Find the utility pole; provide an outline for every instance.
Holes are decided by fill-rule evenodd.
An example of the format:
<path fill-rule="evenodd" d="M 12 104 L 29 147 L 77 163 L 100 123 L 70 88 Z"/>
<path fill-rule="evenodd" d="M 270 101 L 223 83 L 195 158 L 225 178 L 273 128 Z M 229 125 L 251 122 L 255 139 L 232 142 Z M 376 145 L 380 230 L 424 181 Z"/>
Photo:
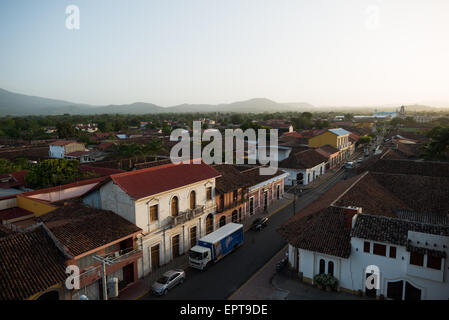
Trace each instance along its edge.
<path fill-rule="evenodd" d="M 92 257 L 94 258 L 94 259 L 102 263 L 102 276 L 103 296 L 103 300 L 108 300 L 107 291 L 106 265 L 111 265 L 114 263 L 111 258 L 99 256 L 100 255 L 96 255 Z"/>
<path fill-rule="evenodd" d="M 298 180 L 292 180 L 294 184 L 293 191 L 293 196 L 294 194 L 293 201 L 293 215 L 297 214 L 296 213 L 296 208 L 297 194 Z"/>

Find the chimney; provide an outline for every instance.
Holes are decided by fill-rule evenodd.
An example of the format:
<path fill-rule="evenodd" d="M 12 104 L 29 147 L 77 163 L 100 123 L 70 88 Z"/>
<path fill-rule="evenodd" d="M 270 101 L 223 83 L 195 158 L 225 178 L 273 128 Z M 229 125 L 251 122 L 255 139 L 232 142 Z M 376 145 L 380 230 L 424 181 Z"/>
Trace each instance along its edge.
<path fill-rule="evenodd" d="M 357 214 L 362 213 L 362 208 L 360 207 L 345 207 L 346 215 L 346 224 L 347 228 L 351 229 L 354 227 L 357 216 Z"/>

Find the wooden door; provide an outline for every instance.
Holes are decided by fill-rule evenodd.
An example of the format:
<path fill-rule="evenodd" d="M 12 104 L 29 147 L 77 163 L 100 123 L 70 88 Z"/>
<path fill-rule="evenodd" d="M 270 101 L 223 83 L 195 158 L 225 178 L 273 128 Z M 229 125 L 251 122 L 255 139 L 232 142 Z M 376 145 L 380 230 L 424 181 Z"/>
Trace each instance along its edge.
<path fill-rule="evenodd" d="M 160 264 L 160 246 L 159 244 L 152 247 L 151 248 L 151 263 L 152 271 L 153 271 L 159 268 Z"/>

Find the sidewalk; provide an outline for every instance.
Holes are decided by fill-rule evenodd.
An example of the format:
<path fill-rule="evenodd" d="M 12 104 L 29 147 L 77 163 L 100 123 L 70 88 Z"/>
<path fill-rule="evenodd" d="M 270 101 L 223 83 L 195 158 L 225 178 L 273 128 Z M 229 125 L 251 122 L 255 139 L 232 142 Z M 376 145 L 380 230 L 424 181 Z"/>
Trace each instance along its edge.
<path fill-rule="evenodd" d="M 173 269 L 181 269 L 186 270 L 189 268 L 188 261 L 188 256 L 186 253 L 162 266 L 157 270 L 151 273 L 144 278 L 129 286 L 122 291 L 116 299 L 123 300 L 134 300 L 139 299 L 150 292 L 152 284 L 167 271 Z M 267 216 L 271 216 L 290 204 L 292 200 L 286 197 L 277 201 L 272 205 L 269 208 L 268 212 L 260 212 L 251 216 L 247 216 L 242 222 L 243 226 L 245 232 L 249 230 L 253 222 L 257 218 Z"/>
<path fill-rule="evenodd" d="M 274 288 L 279 292 L 283 292 L 285 296 L 285 300 L 373 300 L 367 297 L 362 297 L 344 292 L 337 292 L 333 291 L 329 292 L 318 288 L 307 283 L 301 281 L 297 278 L 292 277 L 288 275 L 285 272 L 275 273 L 272 279 L 271 283 Z"/>
<path fill-rule="evenodd" d="M 361 297 L 343 292 L 330 292 L 322 290 L 301 281 L 297 278 L 289 276 L 287 272 L 276 272 L 276 265 L 284 256 L 288 246 L 285 246 L 271 259 L 232 295 L 228 300 L 349 300 L 370 299 L 365 297 Z"/>

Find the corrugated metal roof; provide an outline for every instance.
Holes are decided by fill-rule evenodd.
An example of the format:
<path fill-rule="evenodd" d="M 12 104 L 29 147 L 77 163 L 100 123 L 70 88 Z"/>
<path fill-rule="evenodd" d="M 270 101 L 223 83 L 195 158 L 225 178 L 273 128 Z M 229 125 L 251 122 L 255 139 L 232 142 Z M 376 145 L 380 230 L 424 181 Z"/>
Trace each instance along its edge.
<path fill-rule="evenodd" d="M 350 133 L 350 132 L 344 129 L 340 128 L 335 128 L 337 129 L 327 129 L 331 132 L 339 136 L 344 135 L 349 135 Z"/>

